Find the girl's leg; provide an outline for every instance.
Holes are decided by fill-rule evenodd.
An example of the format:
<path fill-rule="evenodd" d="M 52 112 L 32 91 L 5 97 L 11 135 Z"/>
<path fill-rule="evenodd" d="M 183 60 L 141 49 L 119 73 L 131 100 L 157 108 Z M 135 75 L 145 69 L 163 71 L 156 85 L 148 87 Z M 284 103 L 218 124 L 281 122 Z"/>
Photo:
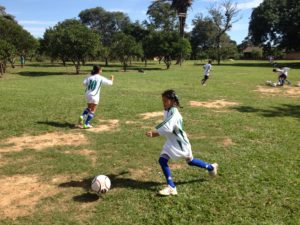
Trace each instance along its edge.
<path fill-rule="evenodd" d="M 216 176 L 217 175 L 218 165 L 217 163 L 210 164 L 201 160 L 196 158 L 191 158 L 193 159 L 187 159 L 187 161 L 188 165 L 193 166 L 195 166 L 206 169 L 208 171 L 209 175 L 214 176 Z"/>
<path fill-rule="evenodd" d="M 187 160 L 188 165 L 193 166 L 194 166 L 206 169 L 209 171 L 211 171 L 215 168 L 211 165 L 213 164 L 210 164 L 199 159 L 195 158 L 191 159 L 193 160 Z"/>
<path fill-rule="evenodd" d="M 88 103 L 88 107 L 89 111 L 88 116 L 85 123 L 86 126 L 89 125 L 90 121 L 93 119 L 94 115 L 94 114 L 96 110 L 97 105 L 92 103 Z"/>
<path fill-rule="evenodd" d="M 87 107 L 88 108 L 85 108 L 81 116 L 84 118 L 87 116 L 90 111 L 91 110 Z"/>
<path fill-rule="evenodd" d="M 172 187 L 173 188 L 175 188 L 176 187 L 172 179 L 171 175 L 171 171 L 168 165 L 168 159 L 169 157 L 165 155 L 161 155 L 159 159 L 159 163 L 162 169 L 168 185 Z"/>

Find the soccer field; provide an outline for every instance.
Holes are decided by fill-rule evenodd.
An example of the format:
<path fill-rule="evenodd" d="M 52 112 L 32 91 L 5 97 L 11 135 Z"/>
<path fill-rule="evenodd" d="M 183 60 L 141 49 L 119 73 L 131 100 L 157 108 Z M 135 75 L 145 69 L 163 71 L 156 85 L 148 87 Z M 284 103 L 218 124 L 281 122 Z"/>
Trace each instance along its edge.
<path fill-rule="evenodd" d="M 280 61 L 280 65 L 290 65 L 289 78 L 293 85 L 273 88 L 264 85 L 266 80 L 276 81 L 277 76 L 268 62 L 260 61 L 241 61 L 227 62 L 219 66 L 213 64 L 213 69 L 206 86 L 200 86 L 205 61 L 189 61 L 180 66 L 172 65 L 170 70 L 165 70 L 165 65 L 151 62 L 142 74 L 137 69 L 143 67 L 143 63 L 133 63 L 128 72 L 122 72 L 119 63 L 103 68 L 103 76 L 116 75 L 113 87 L 102 87 L 100 105 L 92 122 L 95 128 L 88 130 L 73 128 L 85 105 L 83 80 L 94 64 L 83 66 L 81 75 L 74 75 L 75 68 L 71 65 L 65 67 L 59 64 L 41 63 L 29 63 L 23 68 L 10 69 L 0 81 L 0 224 L 181 224 L 250 224 L 300 224 L 300 131 L 300 87 L 295 86 L 300 80 L 300 61 Z M 174 180 L 177 185 L 178 196 L 161 197 L 156 194 L 166 183 L 157 160 L 165 140 L 164 137 L 147 138 L 144 133 L 154 128 L 162 119 L 161 92 L 170 88 L 176 90 L 183 108 L 179 110 L 183 117 L 185 130 L 191 143 L 194 156 L 209 162 L 219 162 L 219 175 L 212 180 L 204 170 L 188 166 L 184 160 L 171 162 L 170 166 Z M 89 191 L 91 180 L 97 174 L 105 174 L 111 179 L 112 187 L 108 193 L 98 196 Z"/>

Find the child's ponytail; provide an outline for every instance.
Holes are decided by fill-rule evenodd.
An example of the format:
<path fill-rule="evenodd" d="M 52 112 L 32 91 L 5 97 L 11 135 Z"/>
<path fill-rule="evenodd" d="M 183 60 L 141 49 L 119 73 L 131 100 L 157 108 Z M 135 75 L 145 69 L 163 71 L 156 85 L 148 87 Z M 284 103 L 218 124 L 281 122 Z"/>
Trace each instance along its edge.
<path fill-rule="evenodd" d="M 174 101 L 176 106 L 182 108 L 183 108 L 180 104 L 178 95 L 176 93 L 174 90 L 170 89 L 171 90 L 167 90 L 162 93 L 162 97 L 166 97 L 166 98 Z"/>

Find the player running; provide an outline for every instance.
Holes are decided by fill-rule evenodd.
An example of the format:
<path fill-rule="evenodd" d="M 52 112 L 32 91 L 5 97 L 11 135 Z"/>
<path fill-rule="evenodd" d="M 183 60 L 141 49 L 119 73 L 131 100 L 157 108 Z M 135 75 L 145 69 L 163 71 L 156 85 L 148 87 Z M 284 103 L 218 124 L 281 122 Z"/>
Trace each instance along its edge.
<path fill-rule="evenodd" d="M 191 166 L 195 166 L 206 169 L 211 176 L 216 176 L 217 174 L 218 164 L 216 163 L 210 164 L 193 157 L 190 143 L 184 130 L 183 129 L 183 122 L 182 117 L 177 108 L 180 107 L 179 99 L 174 90 L 167 90 L 162 93 L 162 100 L 165 111 L 164 114 L 164 121 L 156 127 L 156 130 L 147 132 L 146 135 L 149 137 L 165 136 L 167 140 L 166 141 L 160 154 L 159 163 L 162 169 L 167 182 L 168 186 L 158 192 L 163 196 L 173 195 L 177 195 L 177 190 L 175 185 L 171 176 L 171 172 L 168 163 L 169 159 L 175 160 L 179 158 L 185 158 L 187 163 Z"/>
<path fill-rule="evenodd" d="M 205 86 L 205 82 L 209 79 L 209 75 L 211 68 L 212 70 L 211 60 L 209 60 L 208 63 L 203 66 L 204 72 L 204 77 L 201 81 L 201 83 L 204 87 Z"/>
<path fill-rule="evenodd" d="M 102 76 L 101 77 L 102 71 L 101 67 L 95 65 L 92 70 L 90 75 L 84 79 L 83 83 L 86 88 L 85 95 L 87 102 L 87 107 L 79 118 L 79 124 L 83 126 L 84 130 L 92 127 L 93 126 L 89 123 L 93 118 L 98 104 L 100 100 L 100 93 L 102 85 L 113 85 L 114 78 L 113 74 L 110 78 L 110 80 Z"/>

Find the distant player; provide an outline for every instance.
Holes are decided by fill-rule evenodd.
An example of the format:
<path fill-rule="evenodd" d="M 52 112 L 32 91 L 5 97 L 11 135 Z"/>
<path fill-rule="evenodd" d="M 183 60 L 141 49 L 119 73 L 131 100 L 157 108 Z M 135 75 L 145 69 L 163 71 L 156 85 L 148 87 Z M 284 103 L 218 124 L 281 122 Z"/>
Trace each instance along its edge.
<path fill-rule="evenodd" d="M 21 68 L 23 68 L 25 64 L 25 58 L 22 54 L 20 57 L 20 60 Z"/>
<path fill-rule="evenodd" d="M 279 68 L 273 69 L 273 72 L 277 72 L 278 74 L 278 86 L 283 86 L 286 81 L 290 86 L 291 82 L 288 80 L 287 80 L 289 67 L 281 67 L 283 68 Z"/>
<path fill-rule="evenodd" d="M 208 63 L 203 66 L 204 72 L 204 77 L 201 81 L 201 84 L 204 85 L 205 85 L 205 83 L 209 78 L 210 70 L 212 69 L 211 60 L 209 60 Z"/>
<path fill-rule="evenodd" d="M 191 166 L 195 166 L 206 169 L 211 176 L 217 176 L 218 163 L 211 164 L 207 163 L 195 158 L 193 158 L 191 146 L 186 134 L 183 128 L 183 122 L 182 117 L 177 108 L 180 107 L 179 99 L 174 90 L 167 90 L 162 93 L 162 99 L 164 110 L 164 121 L 156 127 L 156 130 L 147 132 L 146 135 L 149 137 L 165 136 L 167 140 L 166 141 L 160 154 L 159 163 L 162 169 L 167 182 L 168 186 L 163 189 L 159 191 L 159 194 L 164 196 L 173 195 L 177 195 L 177 190 L 172 178 L 170 169 L 167 162 L 171 159 L 175 160 L 179 158 L 185 158 L 187 163 Z"/>
<path fill-rule="evenodd" d="M 101 67 L 97 66 L 94 66 L 93 69 L 88 77 L 87 76 L 83 82 L 83 83 L 86 88 L 85 95 L 87 102 L 87 107 L 83 112 L 79 119 L 79 124 L 83 126 L 84 130 L 92 127 L 93 126 L 89 123 L 93 118 L 98 104 L 100 99 L 100 93 L 102 85 L 113 85 L 114 78 L 113 74 L 110 78 L 110 80 L 102 76 L 101 77 L 102 71 Z"/>

